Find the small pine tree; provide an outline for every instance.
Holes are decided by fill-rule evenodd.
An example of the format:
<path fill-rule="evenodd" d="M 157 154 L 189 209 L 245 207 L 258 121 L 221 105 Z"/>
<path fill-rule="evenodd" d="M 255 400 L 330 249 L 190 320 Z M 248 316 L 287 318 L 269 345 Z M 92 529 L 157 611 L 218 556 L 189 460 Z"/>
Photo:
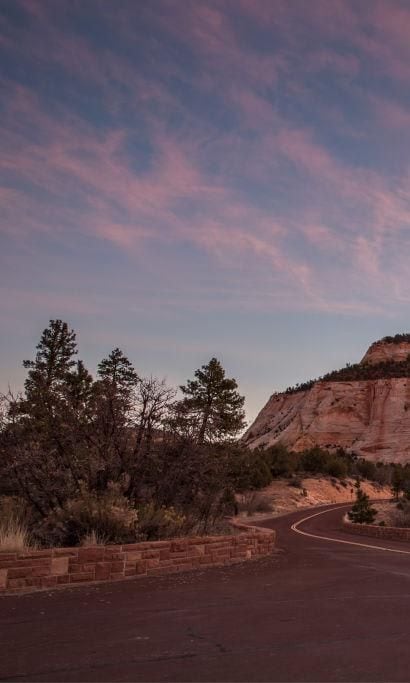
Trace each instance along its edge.
<path fill-rule="evenodd" d="M 348 515 L 349 519 L 354 523 L 363 524 L 372 524 L 377 514 L 377 510 L 371 506 L 369 496 L 361 489 L 359 480 L 355 483 L 356 493 L 356 501 Z"/>

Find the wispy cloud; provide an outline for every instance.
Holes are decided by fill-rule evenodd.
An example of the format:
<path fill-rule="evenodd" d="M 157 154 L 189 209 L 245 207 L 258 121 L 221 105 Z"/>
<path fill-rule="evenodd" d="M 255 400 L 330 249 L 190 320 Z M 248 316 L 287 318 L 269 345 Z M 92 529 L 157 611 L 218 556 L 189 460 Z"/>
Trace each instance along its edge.
<path fill-rule="evenodd" d="M 183 259 L 207 259 L 223 283 L 236 275 L 240 283 L 236 296 L 250 307 L 341 312 L 391 311 L 399 288 L 392 288 L 391 261 L 397 253 L 396 283 L 401 280 L 400 300 L 408 296 L 404 279 L 407 266 L 401 259 L 402 233 L 409 230 L 408 167 L 395 168 L 395 179 L 376 155 L 384 129 L 406 130 L 410 116 L 410 106 L 395 88 L 388 96 L 375 76 L 364 93 L 363 76 L 379 69 L 401 83 L 407 76 L 403 58 L 408 52 L 408 11 L 397 3 L 390 3 L 316 2 L 308 8 L 304 3 L 227 2 L 179 3 L 163 1 L 157 13 L 147 6 L 138 14 L 133 4 L 124 3 L 117 16 L 110 5 L 99 7 L 95 34 L 82 24 L 79 6 L 67 2 L 61 15 L 50 2 L 16 3 L 24 19 L 19 23 L 4 17 L 2 46 L 9 68 L 1 85 L 4 92 L 1 129 L 3 182 L 1 197 L 5 218 L 0 227 L 7 240 L 41 239 L 72 248 L 76 240 L 89 239 L 110 246 L 137 264 L 149 254 L 153 269 L 161 251 L 169 252 L 167 268 L 177 281 Z M 372 122 L 358 142 L 352 114 Z M 210 310 L 221 308 L 221 300 L 210 297 L 205 301 Z M 320 100 L 320 121 L 312 116 L 311 106 Z M 34 66 L 32 79 L 21 75 L 28 64 Z M 152 33 L 138 33 L 137 19 Z M 188 286 L 191 294 L 200 289 L 194 279 Z M 157 287 L 166 275 L 158 271 Z"/>

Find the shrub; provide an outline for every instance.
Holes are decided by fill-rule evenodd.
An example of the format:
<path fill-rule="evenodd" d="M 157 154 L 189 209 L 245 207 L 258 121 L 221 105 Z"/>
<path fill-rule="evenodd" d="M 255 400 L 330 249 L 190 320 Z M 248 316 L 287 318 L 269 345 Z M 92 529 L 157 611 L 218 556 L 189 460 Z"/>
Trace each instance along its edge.
<path fill-rule="evenodd" d="M 397 510 L 393 512 L 392 517 L 392 522 L 393 526 L 398 527 L 402 527 L 406 528 L 410 527 L 410 501 L 405 500 L 401 500 L 397 506 Z"/>
<path fill-rule="evenodd" d="M 303 470 L 310 473 L 315 474 L 323 473 L 327 471 L 328 453 L 324 451 L 318 447 L 313 448 L 304 452 L 302 456 L 301 462 L 301 466 Z"/>
<path fill-rule="evenodd" d="M 303 483 L 301 478 L 297 477 L 294 477 L 289 481 L 288 486 L 297 488 L 301 489 L 303 487 L 302 484 Z"/>
<path fill-rule="evenodd" d="M 291 477 L 298 467 L 300 459 L 300 455 L 294 452 L 288 451 L 284 445 L 280 444 L 275 444 L 263 452 L 262 456 L 271 473 L 272 477 Z"/>
<path fill-rule="evenodd" d="M 138 509 L 138 535 L 141 540 L 157 540 L 175 537 L 182 534 L 187 521 L 185 516 L 179 513 L 172 507 L 157 507 L 152 502 Z"/>
<path fill-rule="evenodd" d="M 95 538 L 103 538 L 108 542 L 113 543 L 132 542 L 136 537 L 136 528 L 138 513 L 120 493 L 118 487 L 112 484 L 103 493 L 83 491 L 77 498 L 69 500 L 62 506 L 48 515 L 35 530 L 36 536 L 42 545 L 62 545 L 72 546 L 77 545 L 85 538 L 90 538 L 90 534 L 95 534 Z"/>
<path fill-rule="evenodd" d="M 268 498 L 262 496 L 255 492 L 248 492 L 242 496 L 241 504 L 240 502 L 239 507 L 239 511 L 244 512 L 249 516 L 250 516 L 258 512 L 263 513 L 267 513 L 272 512 L 272 505 Z"/>
<path fill-rule="evenodd" d="M 337 457 L 330 457 L 327 467 L 328 474 L 332 477 L 339 479 L 342 479 L 347 476 L 348 472 L 348 468 L 346 462 Z"/>
<path fill-rule="evenodd" d="M 86 546 L 94 546 L 105 545 L 107 542 L 107 538 L 99 533 L 93 529 L 86 534 L 81 540 L 81 545 Z"/>

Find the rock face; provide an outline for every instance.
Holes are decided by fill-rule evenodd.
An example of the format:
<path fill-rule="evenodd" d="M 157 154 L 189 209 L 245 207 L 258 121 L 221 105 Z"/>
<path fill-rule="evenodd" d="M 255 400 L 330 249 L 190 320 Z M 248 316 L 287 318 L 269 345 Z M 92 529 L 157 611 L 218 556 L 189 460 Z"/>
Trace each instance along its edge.
<path fill-rule="evenodd" d="M 279 393 L 272 396 L 244 436 L 244 440 L 250 447 L 267 446 L 280 442 L 296 452 L 316 445 L 329 448 L 342 447 L 374 461 L 405 462 L 410 459 L 410 377 L 345 382 L 339 381 L 317 381 L 309 390 L 292 393 Z M 404 360 L 410 352 L 410 343 L 386 344 L 380 342 L 371 346 L 361 362 L 372 363 L 389 360 Z"/>
<path fill-rule="evenodd" d="M 396 343 L 386 343 L 382 341 L 378 341 L 371 345 L 360 363 L 369 363 L 373 364 L 391 360 L 400 362 L 406 360 L 410 352 L 410 343 L 405 341 Z"/>

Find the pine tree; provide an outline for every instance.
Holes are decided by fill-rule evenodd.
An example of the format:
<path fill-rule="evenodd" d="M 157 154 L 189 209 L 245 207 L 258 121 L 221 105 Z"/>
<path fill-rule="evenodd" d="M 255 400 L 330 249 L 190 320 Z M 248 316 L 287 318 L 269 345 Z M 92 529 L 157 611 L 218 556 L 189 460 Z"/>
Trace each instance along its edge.
<path fill-rule="evenodd" d="M 51 392 L 59 391 L 66 381 L 68 376 L 75 364 L 74 356 L 77 352 L 75 331 L 69 329 L 68 324 L 59 319 L 50 321 L 49 326 L 42 333 L 34 361 L 27 360 L 23 361 L 23 366 L 29 370 L 25 385 L 26 401 L 31 402 L 45 401 Z"/>
<path fill-rule="evenodd" d="M 112 386 L 118 393 L 124 397 L 128 395 L 134 389 L 138 382 L 139 378 L 132 364 L 129 360 L 119 348 L 115 348 L 109 355 L 109 356 L 101 361 L 98 366 L 98 374 L 101 379 Z"/>
<path fill-rule="evenodd" d="M 244 397 L 237 392 L 237 383 L 235 379 L 225 378 L 225 371 L 221 364 L 216 358 L 212 358 L 209 363 L 196 370 L 194 380 L 188 380 L 186 385 L 179 386 L 185 398 L 179 403 L 178 410 L 187 422 L 194 426 L 195 439 L 198 443 L 222 441 L 233 437 L 245 426 L 243 404 L 244 406 Z"/>
<path fill-rule="evenodd" d="M 352 508 L 348 513 L 348 517 L 353 523 L 364 524 L 372 524 L 377 514 L 377 510 L 371 506 L 369 496 L 361 489 L 359 480 L 355 483 L 356 493 L 356 500 Z"/>

